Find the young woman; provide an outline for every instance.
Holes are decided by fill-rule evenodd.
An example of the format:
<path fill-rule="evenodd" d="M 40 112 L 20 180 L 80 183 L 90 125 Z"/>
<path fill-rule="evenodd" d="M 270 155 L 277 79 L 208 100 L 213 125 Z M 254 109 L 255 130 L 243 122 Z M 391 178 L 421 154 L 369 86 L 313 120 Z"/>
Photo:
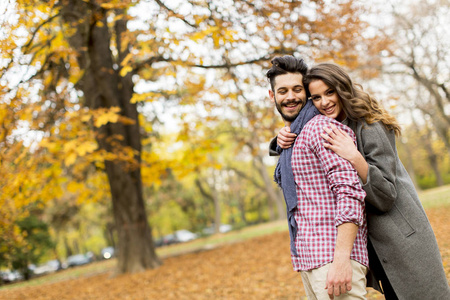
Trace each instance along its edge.
<path fill-rule="evenodd" d="M 310 92 L 312 102 L 321 113 L 337 120 L 348 126 L 355 132 L 357 139 L 357 148 L 348 135 L 336 128 L 324 128 L 323 135 L 325 146 L 350 162 L 358 173 L 363 187 L 366 192 L 366 205 L 369 234 L 369 253 L 370 267 L 377 280 L 381 282 L 386 299 L 450 299 L 450 290 L 435 237 L 411 179 L 400 160 L 396 151 L 395 136 L 400 134 L 400 128 L 394 117 L 389 114 L 359 85 L 353 83 L 347 73 L 340 67 L 334 64 L 322 63 L 311 68 L 304 79 L 304 85 Z M 288 148 L 296 138 L 283 128 L 277 138 L 279 147 Z"/>

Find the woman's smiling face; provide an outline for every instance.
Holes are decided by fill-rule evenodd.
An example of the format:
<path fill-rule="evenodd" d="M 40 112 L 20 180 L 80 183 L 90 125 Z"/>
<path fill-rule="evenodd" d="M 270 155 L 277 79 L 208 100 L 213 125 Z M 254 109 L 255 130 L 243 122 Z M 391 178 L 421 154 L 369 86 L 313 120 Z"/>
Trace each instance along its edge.
<path fill-rule="evenodd" d="M 322 80 L 318 79 L 313 81 L 309 84 L 309 89 L 313 103 L 320 113 L 326 116 L 337 120 L 341 122 L 346 118 L 346 114 L 343 110 L 341 101 L 335 89 L 331 88 L 327 85 L 322 81 Z"/>

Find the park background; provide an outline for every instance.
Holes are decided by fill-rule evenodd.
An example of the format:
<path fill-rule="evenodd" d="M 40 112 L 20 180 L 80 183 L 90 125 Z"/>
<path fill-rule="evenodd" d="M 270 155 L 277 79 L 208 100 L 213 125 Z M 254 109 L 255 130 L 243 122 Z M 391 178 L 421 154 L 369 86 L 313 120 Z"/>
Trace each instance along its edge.
<path fill-rule="evenodd" d="M 18 270 L 22 278 L 32 280 L 8 285 L 0 290 L 0 298 L 71 299 L 83 298 L 152 299 L 167 298 L 294 299 L 303 293 L 299 277 L 291 270 L 286 229 L 284 199 L 271 177 L 277 160 L 268 156 L 268 143 L 283 124 L 268 97 L 265 74 L 273 57 L 289 54 L 305 59 L 308 64 L 330 61 L 341 65 L 397 118 L 402 126 L 402 136 L 396 140 L 399 154 L 422 197 L 439 242 L 447 274 L 449 270 L 448 222 L 445 217 L 450 203 L 450 95 L 448 88 L 450 70 L 449 39 L 450 4 L 448 0 L 405 1 L 385 0 L 366 1 L 184 0 L 143 0 L 111 1 L 89 0 L 5 0 L 0 5 L 0 124 L 0 268 L 3 272 Z M 38 267 L 53 259 L 64 262 L 74 254 L 88 254 L 91 264 L 43 276 L 33 276 L 31 265 Z M 189 230 L 198 236 L 191 242 L 161 246 L 165 239 L 178 230 Z M 113 246 L 116 252 L 111 260 L 102 260 L 101 250 Z M 222 225 L 231 226 L 232 230 L 224 234 Z"/>

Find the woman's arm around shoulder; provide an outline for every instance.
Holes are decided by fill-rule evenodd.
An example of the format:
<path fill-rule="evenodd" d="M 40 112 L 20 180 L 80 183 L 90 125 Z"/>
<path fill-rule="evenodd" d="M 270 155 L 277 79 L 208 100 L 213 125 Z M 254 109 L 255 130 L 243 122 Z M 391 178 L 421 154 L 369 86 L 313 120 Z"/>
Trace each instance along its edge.
<path fill-rule="evenodd" d="M 368 169 L 368 165 L 366 161 L 362 155 L 358 150 L 354 141 L 350 135 L 346 132 L 334 124 L 330 124 L 330 127 L 325 127 L 323 128 L 325 132 L 320 135 L 325 140 L 324 147 L 331 150 L 341 157 L 345 159 L 350 162 L 357 172 L 363 184 L 367 182 Z"/>
<path fill-rule="evenodd" d="M 377 122 L 372 124 L 362 123 L 357 123 L 355 131 L 357 138 L 358 147 L 356 147 L 352 138 L 348 133 L 332 124 L 328 127 L 324 127 L 324 131 L 321 135 L 324 140 L 324 146 L 350 162 L 357 172 L 361 180 L 363 187 L 367 194 L 366 200 L 379 211 L 386 212 L 391 209 L 397 196 L 395 181 L 396 169 L 398 158 L 395 148 L 395 134 L 387 130 L 381 122 Z"/>

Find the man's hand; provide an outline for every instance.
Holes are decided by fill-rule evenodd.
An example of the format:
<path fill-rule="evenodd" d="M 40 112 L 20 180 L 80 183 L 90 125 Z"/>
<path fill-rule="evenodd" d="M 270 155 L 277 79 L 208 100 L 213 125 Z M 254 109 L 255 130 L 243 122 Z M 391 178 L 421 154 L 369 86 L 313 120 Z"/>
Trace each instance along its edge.
<path fill-rule="evenodd" d="M 290 127 L 288 126 L 284 126 L 279 132 L 277 136 L 277 143 L 282 149 L 286 149 L 292 146 L 297 136 L 295 133 L 291 133 L 290 131 Z"/>
<path fill-rule="evenodd" d="M 350 257 L 354 241 L 356 237 L 358 229 L 358 226 L 352 223 L 343 223 L 337 227 L 337 234 L 336 243 L 333 262 L 332 262 L 328 271 L 325 289 L 327 289 L 330 299 L 334 299 L 334 296 L 338 296 L 344 294 L 352 289 L 352 274 L 353 272 Z"/>
<path fill-rule="evenodd" d="M 326 284 L 325 290 L 327 288 L 330 299 L 334 299 L 334 296 L 338 296 L 344 294 L 352 289 L 352 267 L 349 259 L 339 259 L 341 260 L 336 260 L 331 263 L 330 268 L 328 272 Z"/>

